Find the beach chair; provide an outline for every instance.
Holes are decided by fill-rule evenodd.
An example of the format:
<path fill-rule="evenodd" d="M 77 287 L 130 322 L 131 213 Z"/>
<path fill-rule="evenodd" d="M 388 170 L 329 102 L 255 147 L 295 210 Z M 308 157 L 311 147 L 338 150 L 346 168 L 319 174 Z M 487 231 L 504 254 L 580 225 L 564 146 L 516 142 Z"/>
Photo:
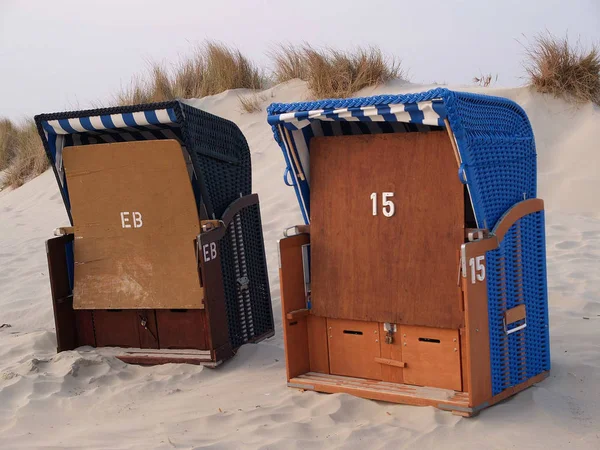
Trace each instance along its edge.
<path fill-rule="evenodd" d="M 281 295 L 288 385 L 295 388 L 332 393 L 343 392 L 366 398 L 416 405 L 429 405 L 468 417 L 549 376 L 550 364 L 543 201 L 536 197 L 536 156 L 533 132 L 525 112 L 514 102 L 501 98 L 437 89 L 423 93 L 270 105 L 268 118 L 287 165 L 283 181 L 295 189 L 305 224 L 288 228 L 279 243 Z"/>
<path fill-rule="evenodd" d="M 59 352 L 87 345 L 95 347 L 117 347 L 116 355 L 123 361 L 142 364 L 185 362 L 215 366 L 232 356 L 242 344 L 259 341 L 273 335 L 274 328 L 258 198 L 252 191 L 250 152 L 244 136 L 235 124 L 179 101 L 161 103 L 40 115 L 35 119 L 72 226 L 59 228 L 56 237 L 47 241 L 49 271 Z"/>

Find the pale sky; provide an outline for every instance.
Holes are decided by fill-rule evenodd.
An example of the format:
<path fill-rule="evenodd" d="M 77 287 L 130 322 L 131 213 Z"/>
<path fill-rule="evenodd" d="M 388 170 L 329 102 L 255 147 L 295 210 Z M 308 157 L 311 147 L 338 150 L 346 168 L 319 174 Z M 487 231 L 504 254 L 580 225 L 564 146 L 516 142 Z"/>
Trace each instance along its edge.
<path fill-rule="evenodd" d="M 498 74 L 497 86 L 516 86 L 524 83 L 522 63 L 524 51 L 520 43 L 545 30 L 559 36 L 569 35 L 572 40 L 580 39 L 584 45 L 600 41 L 600 0 L 415 0 L 411 1 L 355 0 L 214 0 L 210 1 L 158 0 L 38 0 L 0 0 L 0 115 L 17 120 L 38 113 L 87 108 L 99 103 L 108 103 L 116 91 L 129 83 L 133 75 L 142 73 L 150 61 L 173 62 L 207 38 L 234 45 L 249 57 L 264 66 L 269 61 L 265 53 L 277 43 L 309 43 L 314 46 L 327 45 L 343 49 L 373 44 L 401 59 L 411 81 L 419 83 L 469 84 L 474 76 L 484 73 Z"/>

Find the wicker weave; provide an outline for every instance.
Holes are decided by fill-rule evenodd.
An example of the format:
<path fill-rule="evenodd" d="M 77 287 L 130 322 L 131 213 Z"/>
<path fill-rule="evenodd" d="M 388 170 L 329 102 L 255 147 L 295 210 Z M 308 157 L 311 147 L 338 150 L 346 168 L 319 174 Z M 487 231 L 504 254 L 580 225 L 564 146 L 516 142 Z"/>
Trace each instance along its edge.
<path fill-rule="evenodd" d="M 305 169 L 297 164 L 298 148 L 309 148 L 315 121 L 324 120 L 318 127 L 329 130 L 340 130 L 329 135 L 354 134 L 369 134 L 376 132 L 420 131 L 418 127 L 423 127 L 422 117 L 418 113 L 423 102 L 430 102 L 441 122 L 447 119 L 456 138 L 462 164 L 459 170 L 459 179 L 468 185 L 477 224 L 481 227 L 492 230 L 506 211 L 522 200 L 536 197 L 536 158 L 534 136 L 528 119 L 522 108 L 508 99 L 467 93 L 455 92 L 441 88 L 422 93 L 401 95 L 384 95 L 365 98 L 335 99 L 286 104 L 276 103 L 268 107 L 269 122 L 284 154 L 292 182 L 296 190 L 302 211 L 308 223 L 310 192 L 309 180 L 295 175 Z M 492 386 L 494 394 L 550 369 L 545 243 L 543 211 L 523 218 L 509 230 L 499 249 L 487 253 L 488 289 Z M 527 327 L 523 330 L 507 335 L 502 321 L 505 311 L 520 304 L 526 305 Z M 372 121 L 359 116 L 360 108 L 375 106 L 380 113 L 374 126 L 364 127 Z M 384 114 L 388 105 L 403 104 L 410 114 Z M 304 128 L 297 130 L 289 122 L 302 119 Z M 331 124 L 335 121 L 341 122 L 334 128 Z M 388 122 L 387 130 L 381 121 Z M 521 321 L 509 327 L 520 326 Z"/>
<path fill-rule="evenodd" d="M 238 198 L 251 194 L 252 179 L 250 153 L 248 145 L 242 133 L 234 123 L 177 101 L 170 102 L 41 115 L 35 117 L 40 135 L 59 184 L 67 210 L 70 217 L 70 208 L 67 180 L 62 178 L 61 162 L 57 156 L 59 148 L 51 142 L 55 125 L 64 137 L 60 144 L 64 146 L 128 140 L 177 139 L 188 152 L 194 169 L 194 174 L 191 181 L 200 217 L 219 219 L 230 204 Z M 243 209 L 229 227 L 230 231 L 219 243 L 221 257 L 230 339 L 234 348 L 269 333 L 274 326 L 259 207 L 255 205 Z M 239 279 L 243 275 L 248 278 L 248 285 L 240 286 Z M 167 112 L 160 122 L 156 111 Z M 136 125 L 136 116 L 144 121 L 144 125 Z M 72 275 L 73 260 L 69 260 L 69 270 Z M 118 120 L 123 126 L 119 128 L 111 117 Z"/>

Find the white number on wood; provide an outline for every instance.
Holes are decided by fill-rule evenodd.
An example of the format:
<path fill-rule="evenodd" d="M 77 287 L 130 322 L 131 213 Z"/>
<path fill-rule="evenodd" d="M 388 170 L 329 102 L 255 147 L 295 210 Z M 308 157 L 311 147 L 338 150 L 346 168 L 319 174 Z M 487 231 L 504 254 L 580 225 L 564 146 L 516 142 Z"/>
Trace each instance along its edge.
<path fill-rule="evenodd" d="M 143 226 L 142 215 L 140 212 L 122 212 L 120 213 L 122 228 L 140 228 Z M 133 225 L 129 222 L 133 221 Z M 130 216 L 131 213 L 131 218 Z"/>
<path fill-rule="evenodd" d="M 479 256 L 475 258 L 470 258 L 469 263 L 471 270 L 471 283 L 474 284 L 478 281 L 485 281 L 485 266 L 483 263 L 485 256 Z"/>
<path fill-rule="evenodd" d="M 395 195 L 393 192 L 383 192 L 382 197 L 383 215 L 386 217 L 392 217 L 395 213 L 395 205 L 392 200 L 388 200 Z M 373 192 L 370 197 L 372 201 L 372 212 L 373 216 L 377 216 L 377 193 Z"/>

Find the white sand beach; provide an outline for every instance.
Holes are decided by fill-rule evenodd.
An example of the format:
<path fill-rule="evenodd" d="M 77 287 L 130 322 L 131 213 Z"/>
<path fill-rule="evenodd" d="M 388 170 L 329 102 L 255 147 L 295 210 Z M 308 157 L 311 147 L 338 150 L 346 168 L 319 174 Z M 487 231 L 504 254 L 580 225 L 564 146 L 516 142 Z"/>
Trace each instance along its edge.
<path fill-rule="evenodd" d="M 62 448 L 255 449 L 311 449 L 334 448 L 380 449 L 520 449 L 600 449 L 600 107 L 590 104 L 578 106 L 522 88 L 504 89 L 458 87 L 454 88 L 511 98 L 525 108 L 533 127 L 538 151 L 538 196 L 546 202 L 548 272 L 552 369 L 548 379 L 468 420 L 430 407 L 415 407 L 371 401 L 346 395 L 303 392 L 286 387 L 276 243 L 285 227 L 303 223 L 293 189 L 283 184 L 284 160 L 266 121 L 265 108 L 272 102 L 298 101 L 309 97 L 303 81 L 293 80 L 262 92 L 262 113 L 241 113 L 238 97 L 252 92 L 238 89 L 192 102 L 195 106 L 238 123 L 249 143 L 252 155 L 254 191 L 260 195 L 262 215 L 277 335 L 262 342 L 243 346 L 235 357 L 216 369 L 174 364 L 150 367 L 128 365 L 113 357 L 110 349 L 98 350 L 87 347 L 57 354 L 44 242 L 56 227 L 69 224 L 53 173 L 49 171 L 13 191 L 0 191 L 0 449 Z M 422 91 L 432 87 L 396 82 L 358 92 L 358 96 Z"/>

